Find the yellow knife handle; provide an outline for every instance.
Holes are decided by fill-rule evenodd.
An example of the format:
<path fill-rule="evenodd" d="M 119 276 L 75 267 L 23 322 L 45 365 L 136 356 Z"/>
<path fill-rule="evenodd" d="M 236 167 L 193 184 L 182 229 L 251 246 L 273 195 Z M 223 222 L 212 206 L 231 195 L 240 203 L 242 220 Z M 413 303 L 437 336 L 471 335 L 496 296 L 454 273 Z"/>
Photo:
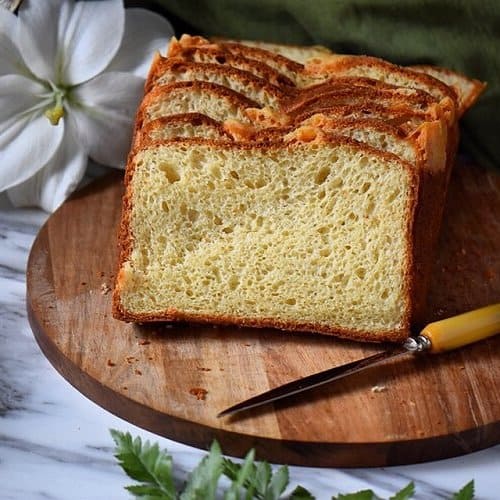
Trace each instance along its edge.
<path fill-rule="evenodd" d="M 500 303 L 499 303 L 468 312 L 463 314 L 428 324 L 419 334 L 429 339 L 431 343 L 430 352 L 440 352 L 455 349 L 464 346 L 500 333 Z"/>

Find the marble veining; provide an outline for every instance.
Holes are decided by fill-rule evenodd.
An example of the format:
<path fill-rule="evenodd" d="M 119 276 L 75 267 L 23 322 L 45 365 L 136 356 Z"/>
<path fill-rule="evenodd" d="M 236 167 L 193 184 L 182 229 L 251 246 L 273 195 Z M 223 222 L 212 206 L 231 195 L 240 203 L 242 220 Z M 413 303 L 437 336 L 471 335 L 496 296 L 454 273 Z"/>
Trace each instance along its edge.
<path fill-rule="evenodd" d="M 109 429 L 114 428 L 157 441 L 174 456 L 176 482 L 182 483 L 203 454 L 200 450 L 153 435 L 107 412 L 82 395 L 60 376 L 45 358 L 38 347 L 29 326 L 25 305 L 25 273 L 29 250 L 37 233 L 48 216 L 40 210 L 13 209 L 4 196 L 0 196 L 0 498 L 7 500 L 63 500 L 126 499 L 130 497 L 123 487 L 130 482 L 116 464 Z M 418 499 L 445 499 L 472 478 L 476 483 L 476 498 L 480 500 L 500 500 L 500 445 L 464 456 L 432 463 L 385 468 L 338 469 L 290 467 L 291 488 L 299 484 L 309 489 L 319 500 L 328 499 L 334 494 L 372 488 L 380 496 L 387 497 L 411 481 L 415 482 Z M 94 169 L 91 178 L 101 172 Z"/>

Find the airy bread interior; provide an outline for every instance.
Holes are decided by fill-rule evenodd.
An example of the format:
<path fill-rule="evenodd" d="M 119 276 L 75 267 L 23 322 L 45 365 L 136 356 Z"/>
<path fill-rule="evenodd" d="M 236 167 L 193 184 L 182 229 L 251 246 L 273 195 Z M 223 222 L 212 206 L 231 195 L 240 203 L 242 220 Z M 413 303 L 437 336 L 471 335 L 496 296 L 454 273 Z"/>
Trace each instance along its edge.
<path fill-rule="evenodd" d="M 395 157 L 338 138 L 331 142 L 283 146 L 278 144 L 254 148 L 206 142 L 173 141 L 143 149 L 135 156 L 130 190 L 134 205 L 130 221 L 131 250 L 117 280 L 123 291 L 120 298 L 121 308 L 133 312 L 138 321 L 158 314 L 167 319 L 179 318 L 265 325 L 291 329 L 312 328 L 319 331 L 343 333 L 365 337 L 372 332 L 380 332 L 379 338 L 391 338 L 408 329 L 408 270 L 412 268 L 410 244 L 417 185 L 416 176 L 409 165 Z"/>

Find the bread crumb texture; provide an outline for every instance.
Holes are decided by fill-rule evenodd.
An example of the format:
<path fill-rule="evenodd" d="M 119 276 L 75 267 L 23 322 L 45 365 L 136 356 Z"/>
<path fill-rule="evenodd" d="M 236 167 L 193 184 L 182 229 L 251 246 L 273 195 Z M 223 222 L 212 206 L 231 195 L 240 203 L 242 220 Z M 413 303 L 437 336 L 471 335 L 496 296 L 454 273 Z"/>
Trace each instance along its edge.
<path fill-rule="evenodd" d="M 409 171 L 398 158 L 392 159 L 349 144 L 299 144 L 275 147 L 244 148 L 199 143 L 195 148 L 177 141 L 139 151 L 134 160 L 134 171 L 130 186 L 133 198 L 130 226 L 132 249 L 120 272 L 120 299 L 123 310 L 146 315 L 163 314 L 167 311 L 182 311 L 183 315 L 258 319 L 271 318 L 278 322 L 323 325 L 327 327 L 372 332 L 402 329 L 408 307 L 407 270 L 410 265 L 410 213 L 414 188 Z"/>

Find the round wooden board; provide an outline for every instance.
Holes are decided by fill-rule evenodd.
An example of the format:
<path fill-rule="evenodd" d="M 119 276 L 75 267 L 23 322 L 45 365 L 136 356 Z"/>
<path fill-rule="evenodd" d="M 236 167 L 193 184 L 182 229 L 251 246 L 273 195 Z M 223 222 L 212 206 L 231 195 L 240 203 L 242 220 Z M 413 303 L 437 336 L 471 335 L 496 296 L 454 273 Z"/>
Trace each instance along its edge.
<path fill-rule="evenodd" d="M 349 342 L 325 336 L 287 333 L 278 331 L 181 325 L 173 326 L 140 326 L 116 321 L 110 315 L 111 292 L 116 263 L 116 237 L 122 191 L 121 174 L 115 173 L 82 190 L 52 215 L 40 232 L 32 248 L 27 271 L 27 303 L 30 322 L 41 349 L 56 369 L 82 393 L 114 414 L 163 436 L 205 449 L 217 438 L 226 454 L 241 456 L 250 448 L 255 446 L 258 458 L 273 462 L 314 466 L 380 466 L 412 463 L 450 457 L 500 443 L 500 336 L 450 353 L 439 355 L 408 356 L 282 402 L 230 418 L 216 419 L 216 413 L 236 402 L 283 383 L 381 350 L 384 346 Z M 429 320 L 500 301 L 500 174 L 461 164 L 453 176 L 430 298 Z"/>

